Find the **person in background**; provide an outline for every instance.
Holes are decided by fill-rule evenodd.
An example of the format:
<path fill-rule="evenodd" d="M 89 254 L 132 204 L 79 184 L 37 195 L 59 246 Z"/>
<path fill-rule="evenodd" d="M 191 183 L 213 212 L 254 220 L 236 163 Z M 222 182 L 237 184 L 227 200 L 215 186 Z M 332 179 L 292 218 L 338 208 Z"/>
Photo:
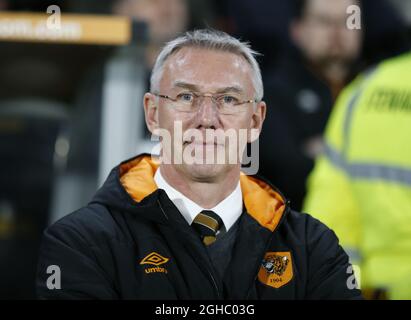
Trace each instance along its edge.
<path fill-rule="evenodd" d="M 293 4 L 294 0 L 289 1 L 245 0 L 213 0 L 217 3 L 218 11 L 220 18 L 218 22 L 224 30 L 250 42 L 255 49 L 262 54 L 258 58 L 259 63 L 262 67 L 263 77 L 281 53 L 290 49 L 289 24 L 292 18 L 294 6 Z"/>
<path fill-rule="evenodd" d="M 118 0 L 114 2 L 112 12 L 117 15 L 129 16 L 139 21 L 147 23 L 149 35 L 149 41 L 146 50 L 146 62 L 148 69 L 151 69 L 160 50 L 164 43 L 170 40 L 180 33 L 187 29 L 189 22 L 189 15 L 188 0 Z"/>
<path fill-rule="evenodd" d="M 411 130 L 411 51 L 385 61 L 356 78 L 340 95 L 332 112 L 325 134 L 325 152 L 316 162 L 314 170 L 308 180 L 308 191 L 303 208 L 334 229 L 342 244 L 350 256 L 351 262 L 356 265 L 364 297 L 372 299 L 411 299 L 411 150 L 410 146 Z"/>
<path fill-rule="evenodd" d="M 156 58 L 163 45 L 179 34 L 187 30 L 192 21 L 190 6 L 190 0 L 116 0 L 113 5 L 112 10 L 113 14 L 117 15 L 128 16 L 139 21 L 147 24 L 148 32 L 148 41 L 145 45 L 145 59 L 146 79 L 147 89 L 149 86 L 149 77 Z M 150 140 L 150 134 L 145 125 L 142 125 L 144 136 Z"/>
<path fill-rule="evenodd" d="M 347 7 L 353 5 L 360 6 L 359 2 L 355 0 L 305 0 L 296 2 L 294 17 L 289 28 L 290 36 L 297 50 L 292 52 L 287 51 L 272 70 L 265 72 L 265 86 L 266 98 L 272 107 L 267 117 L 261 139 L 260 174 L 273 181 L 290 199 L 296 208 L 301 208 L 302 201 L 305 194 L 305 180 L 313 166 L 314 159 L 322 150 L 322 134 L 335 98 L 350 77 L 354 66 L 361 52 L 362 30 L 351 30 L 346 27 Z"/>
<path fill-rule="evenodd" d="M 8 8 L 8 1 L 6 0 L 0 0 L 0 11 L 3 10 L 7 10 Z"/>
<path fill-rule="evenodd" d="M 102 112 L 101 97 L 103 86 L 105 69 L 100 63 L 90 67 L 89 71 L 79 85 L 76 103 L 76 110 L 73 114 L 73 127 L 71 135 L 71 146 L 68 158 L 68 166 L 69 170 L 91 175 L 97 182 L 99 156 L 100 148 L 101 120 Z M 147 24 L 148 32 L 148 39 L 144 46 L 144 51 L 142 55 L 146 59 L 140 59 L 135 62 L 143 65 L 144 88 L 143 93 L 149 86 L 149 77 L 156 56 L 164 43 L 186 30 L 190 19 L 188 4 L 188 0 L 114 0 L 110 9 L 110 14 L 130 17 L 136 20 Z M 145 128 L 143 116 L 141 119 L 143 131 L 138 133 L 150 140 L 150 132 Z M 90 7 L 90 4 L 83 4 Z"/>

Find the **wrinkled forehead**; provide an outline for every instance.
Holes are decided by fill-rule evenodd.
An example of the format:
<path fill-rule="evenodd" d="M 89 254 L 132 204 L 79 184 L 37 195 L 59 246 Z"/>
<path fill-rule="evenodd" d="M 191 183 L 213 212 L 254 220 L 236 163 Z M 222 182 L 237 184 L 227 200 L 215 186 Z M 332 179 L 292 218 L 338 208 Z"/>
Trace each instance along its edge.
<path fill-rule="evenodd" d="M 172 89 L 176 83 L 188 83 L 193 84 L 198 87 L 201 91 L 213 92 L 228 87 L 239 87 L 246 93 L 250 94 L 254 91 L 252 80 L 252 68 L 246 59 L 242 56 L 232 52 L 218 50 L 190 47 L 186 47 L 181 49 L 169 57 L 165 62 L 161 80 L 160 81 L 160 88 Z"/>

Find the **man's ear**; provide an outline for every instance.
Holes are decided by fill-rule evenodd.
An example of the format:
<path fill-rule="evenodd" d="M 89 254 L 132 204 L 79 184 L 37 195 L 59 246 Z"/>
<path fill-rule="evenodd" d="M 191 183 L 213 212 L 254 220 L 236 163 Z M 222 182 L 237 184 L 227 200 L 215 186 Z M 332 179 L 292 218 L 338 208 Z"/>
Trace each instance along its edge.
<path fill-rule="evenodd" d="M 147 127 L 150 132 L 155 135 L 158 130 L 159 126 L 158 121 L 158 106 L 156 102 L 157 97 L 154 95 L 150 93 L 145 93 L 144 98 L 144 105 L 145 119 Z"/>
<path fill-rule="evenodd" d="M 248 136 L 248 142 L 250 143 L 255 141 L 259 136 L 261 132 L 264 120 L 265 120 L 266 114 L 266 102 L 262 101 L 258 103 L 252 116 L 251 123 L 251 129 Z"/>

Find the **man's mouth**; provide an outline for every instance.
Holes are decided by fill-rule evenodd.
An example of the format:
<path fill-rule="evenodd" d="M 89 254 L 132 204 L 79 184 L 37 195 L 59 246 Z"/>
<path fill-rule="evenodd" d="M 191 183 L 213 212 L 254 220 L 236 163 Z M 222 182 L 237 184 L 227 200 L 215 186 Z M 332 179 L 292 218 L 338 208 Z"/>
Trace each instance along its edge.
<path fill-rule="evenodd" d="M 223 144 L 218 143 L 211 141 L 184 141 L 183 144 L 184 146 L 189 145 L 202 146 L 206 147 L 207 146 L 223 146 Z"/>

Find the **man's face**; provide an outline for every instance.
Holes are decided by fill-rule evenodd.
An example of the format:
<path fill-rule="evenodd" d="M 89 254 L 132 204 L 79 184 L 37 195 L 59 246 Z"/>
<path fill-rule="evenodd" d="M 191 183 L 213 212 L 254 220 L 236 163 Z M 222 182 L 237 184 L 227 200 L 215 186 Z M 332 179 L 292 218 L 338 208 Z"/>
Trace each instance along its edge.
<path fill-rule="evenodd" d="M 216 104 L 209 96 L 199 98 L 197 106 L 194 112 L 185 112 L 179 111 L 174 102 L 167 99 L 157 97 L 148 92 L 145 96 L 145 108 L 147 125 L 152 133 L 159 128 L 167 130 L 172 138 L 172 150 L 169 154 L 167 144 L 163 139 L 163 156 L 172 163 L 173 169 L 185 177 L 195 181 L 213 181 L 224 178 L 227 173 L 240 168 L 238 157 L 235 165 L 229 162 L 229 157 L 238 153 L 240 136 L 244 131 L 248 134 L 245 138 L 249 143 L 252 138 L 250 134 L 251 129 L 256 129 L 259 133 L 265 116 L 265 102 L 247 103 L 241 106 L 242 111 L 234 114 L 224 114 L 220 113 Z M 250 66 L 244 58 L 233 53 L 197 48 L 187 47 L 181 49 L 166 60 L 159 86 L 159 94 L 175 97 L 187 93 L 194 92 L 200 94 L 216 94 L 235 97 L 240 101 L 255 99 L 255 92 L 252 80 L 252 71 Z M 216 133 L 221 138 L 225 132 L 235 133 L 237 141 L 226 139 L 207 139 L 207 133 Z M 212 157 L 214 163 L 210 163 L 205 159 L 210 155 L 225 154 L 225 163 L 217 162 L 216 157 Z M 187 163 L 185 156 L 195 154 L 196 163 Z M 181 137 L 175 130 L 175 123 L 181 123 L 182 131 Z M 187 135 L 194 130 L 198 135 Z"/>
<path fill-rule="evenodd" d="M 357 1 L 349 0 L 308 0 L 305 11 L 301 19 L 293 23 L 292 30 L 292 36 L 297 45 L 303 52 L 308 60 L 319 65 L 325 65 L 335 63 L 348 63 L 356 59 L 360 52 L 361 44 L 361 30 L 351 30 L 347 28 L 346 23 L 348 18 L 347 9 L 350 5 L 358 5 Z"/>

